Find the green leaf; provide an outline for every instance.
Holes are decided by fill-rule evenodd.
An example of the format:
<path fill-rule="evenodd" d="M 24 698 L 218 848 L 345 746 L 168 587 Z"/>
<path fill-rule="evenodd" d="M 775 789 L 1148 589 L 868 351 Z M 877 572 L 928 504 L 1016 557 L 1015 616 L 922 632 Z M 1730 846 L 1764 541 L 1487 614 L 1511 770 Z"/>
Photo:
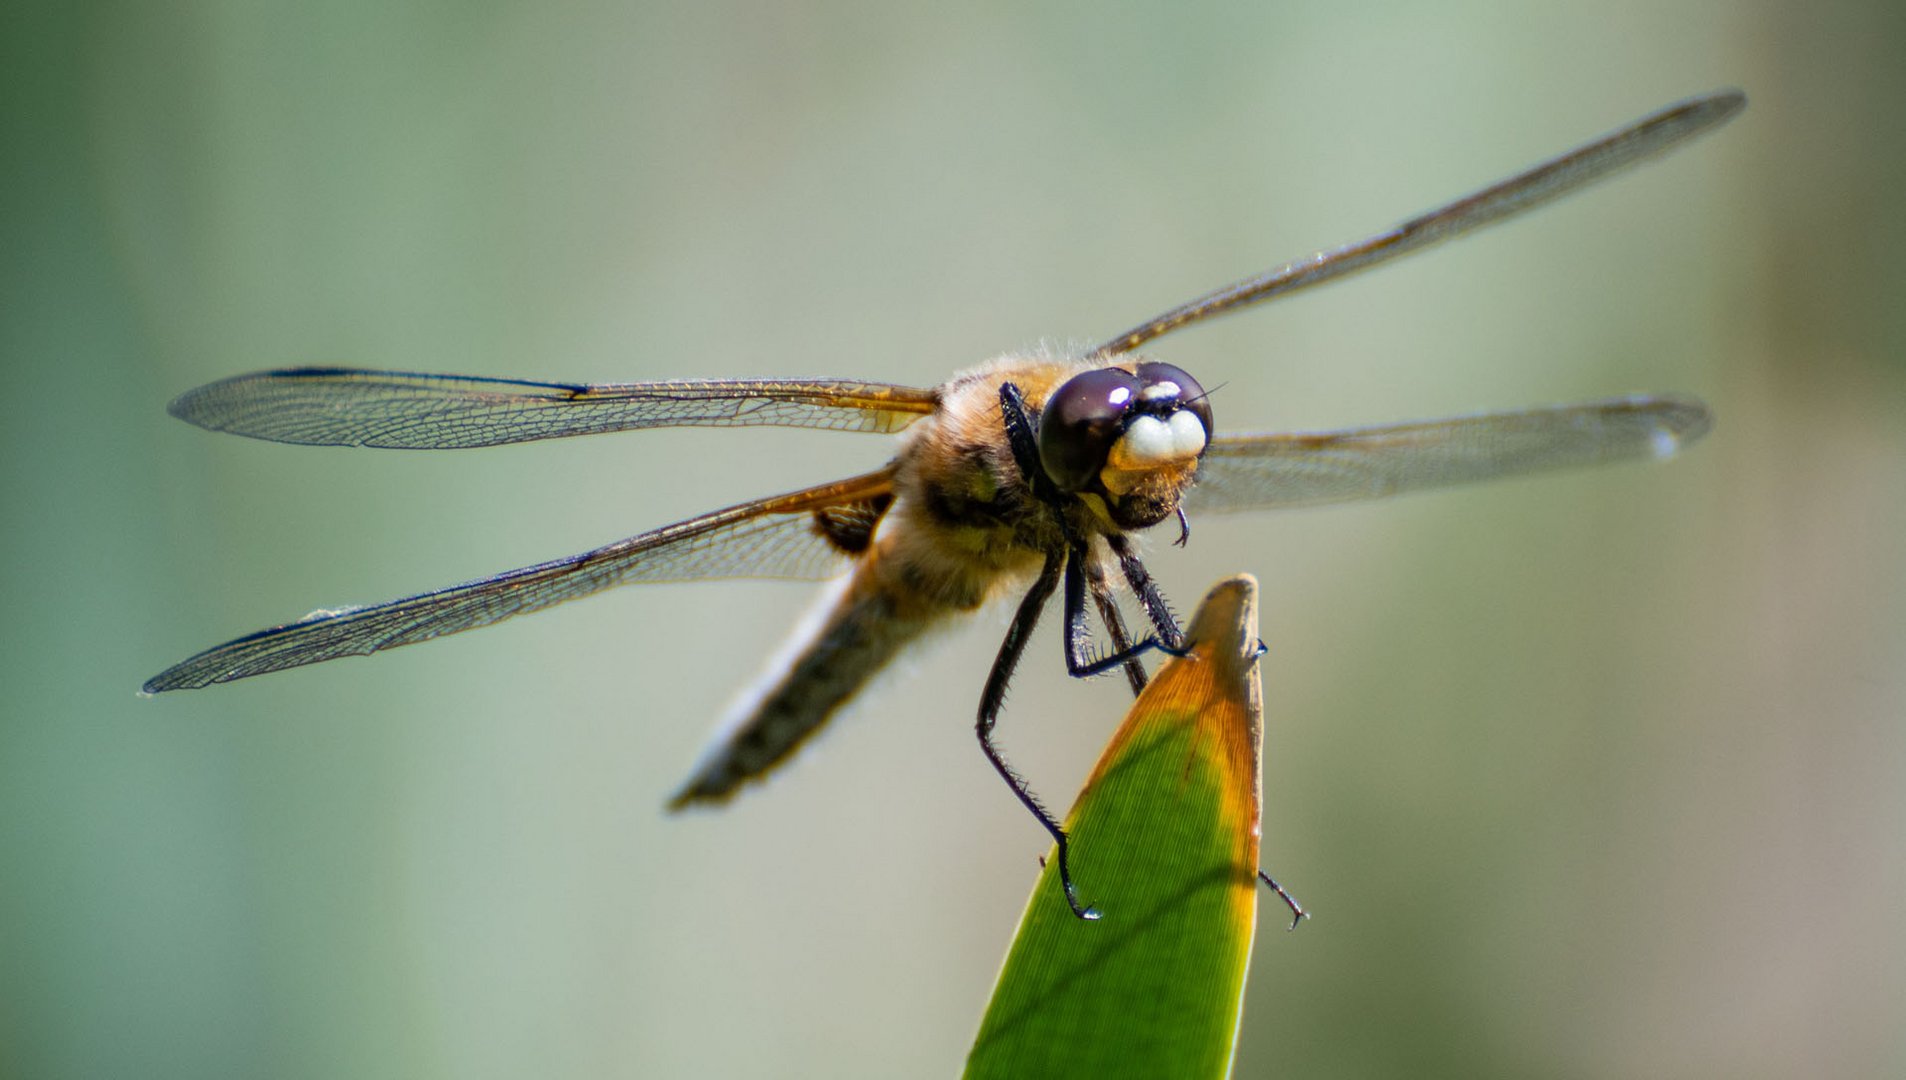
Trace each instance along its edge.
<path fill-rule="evenodd" d="M 1229 1073 L 1256 918 L 1262 724 L 1255 579 L 1245 574 L 1216 585 L 1199 606 L 1188 632 L 1189 656 L 1168 661 L 1132 707 L 1067 817 L 1073 875 L 1082 897 L 1103 912 L 1099 921 L 1081 921 L 1068 909 L 1051 855 L 1027 906 L 967 1063 L 967 1077 L 1222 1077 Z"/>

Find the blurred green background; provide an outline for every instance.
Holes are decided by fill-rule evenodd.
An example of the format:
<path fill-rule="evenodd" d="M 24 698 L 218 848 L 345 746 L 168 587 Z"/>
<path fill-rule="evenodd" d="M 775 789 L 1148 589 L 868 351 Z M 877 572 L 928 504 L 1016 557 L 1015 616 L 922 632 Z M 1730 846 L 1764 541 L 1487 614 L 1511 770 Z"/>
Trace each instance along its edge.
<path fill-rule="evenodd" d="M 1906 10 L 1896 3 L 1470 5 L 1053 7 L 703 4 L 9 4 L 0 38 L 5 646 L 0 661 L 0 1073 L 25 1077 L 947 1076 L 962 1059 L 1046 842 L 973 748 L 970 713 L 1004 615 L 952 631 L 866 698 L 794 767 L 720 814 L 662 814 L 714 719 L 807 602 L 808 586 L 752 582 L 636 588 L 428 647 L 144 701 L 137 684 L 190 651 L 321 606 L 381 599 L 575 551 L 729 502 L 875 467 L 890 450 L 880 438 L 789 431 L 665 432 L 439 455 L 290 448 L 204 434 L 164 415 L 172 394 L 244 370 L 309 361 L 575 380 L 835 373 L 918 384 L 1028 342 L 1096 340 L 1220 282 L 1362 235 L 1696 91 L 1738 84 L 1753 102 L 1735 124 L 1664 161 L 1500 230 L 1318 293 L 1166 339 L 1155 351 L 1201 375 L 1227 427 L 1317 428 L 1659 389 L 1702 394 L 1719 414 L 1714 434 L 1684 459 L 1336 510 L 1197 522 L 1188 550 L 1158 545 L 1151 566 L 1183 606 L 1224 573 L 1262 578 L 1268 712 L 1266 862 L 1319 916 L 1296 935 L 1261 935 L 1240 1049 L 1239 1075 L 1873 1076 L 1906 1073 L 1906 71 Z M 1067 802 L 1128 700 L 1118 680 L 1068 681 L 1048 624 L 1003 721 L 1007 747 L 1054 803 Z"/>

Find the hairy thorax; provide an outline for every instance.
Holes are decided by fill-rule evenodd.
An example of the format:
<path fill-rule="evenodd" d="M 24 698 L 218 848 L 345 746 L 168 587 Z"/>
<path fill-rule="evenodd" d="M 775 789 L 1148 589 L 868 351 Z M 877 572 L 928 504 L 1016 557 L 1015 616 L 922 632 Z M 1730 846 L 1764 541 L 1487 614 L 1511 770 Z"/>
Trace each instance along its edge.
<path fill-rule="evenodd" d="M 895 460 L 895 501 L 880 525 L 869 570 L 890 591 L 924 605 L 961 610 L 977 608 L 1003 592 L 1022 588 L 1039 570 L 1047 552 L 1063 547 L 1063 535 L 1048 508 L 1037 501 L 1021 475 L 1004 435 L 999 386 L 1008 381 L 1018 387 L 1034 416 L 1058 386 L 1081 370 L 1106 364 L 1035 355 L 1004 357 L 958 375 L 941 388 L 941 409 L 910 429 Z M 1095 494 L 1076 497 L 1065 512 L 1072 530 L 1089 539 L 1157 522 L 1174 512 L 1192 473 L 1136 480 L 1115 508 Z"/>

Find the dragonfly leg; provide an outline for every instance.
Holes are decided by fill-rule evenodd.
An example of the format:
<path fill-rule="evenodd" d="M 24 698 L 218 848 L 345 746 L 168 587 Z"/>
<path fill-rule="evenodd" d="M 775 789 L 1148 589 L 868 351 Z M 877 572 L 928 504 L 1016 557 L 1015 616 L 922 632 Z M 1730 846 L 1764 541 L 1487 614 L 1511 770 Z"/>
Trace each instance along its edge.
<path fill-rule="evenodd" d="M 1134 551 L 1130 542 L 1125 536 L 1115 534 L 1107 537 L 1108 545 L 1119 562 L 1123 574 L 1130 588 L 1156 629 L 1158 636 L 1168 644 L 1167 652 L 1172 652 L 1182 645 L 1182 635 L 1175 616 L 1169 604 Z"/>
<path fill-rule="evenodd" d="M 1259 869 L 1256 876 L 1280 897 L 1293 914 L 1292 922 L 1286 931 L 1294 931 L 1301 920 L 1310 917 L 1308 912 L 1301 906 L 1297 900 L 1263 870 Z"/>
<path fill-rule="evenodd" d="M 1115 652 L 1127 650 L 1130 641 L 1122 614 L 1103 571 L 1096 562 L 1087 560 L 1085 567 L 1088 590 Z M 1125 663 L 1125 670 L 1134 695 L 1141 693 L 1148 681 L 1144 665 L 1134 656 Z"/>
<path fill-rule="evenodd" d="M 1012 769 L 994 742 L 993 734 L 1010 677 L 1039 618 L 1042 607 L 1056 589 L 1067 559 L 1064 548 L 1049 553 L 1040 575 L 1019 606 L 1006 635 L 983 690 L 976 723 L 976 733 L 983 752 L 1020 801 L 1054 838 L 1062 886 L 1068 905 L 1076 916 L 1087 921 L 1099 918 L 1098 910 L 1081 904 L 1069 869 L 1069 840 L 1057 819 L 1042 805 L 1025 780 Z"/>
<path fill-rule="evenodd" d="M 1064 606 L 1067 671 L 1074 677 L 1092 677 L 1118 667 L 1136 663 L 1139 656 L 1152 649 L 1172 651 L 1158 636 L 1149 635 L 1134 644 L 1122 645 L 1115 640 L 1113 653 L 1095 658 L 1090 656 L 1090 632 L 1086 622 L 1085 597 L 1086 593 L 1085 572 L 1081 565 L 1088 559 L 1082 545 L 1075 545 L 1065 571 L 1065 593 Z"/>
<path fill-rule="evenodd" d="M 1013 382 L 1003 382 L 999 389 L 1002 424 L 1015 463 L 1024 482 L 1038 501 L 1052 508 L 1056 516 L 1064 519 L 1060 509 L 1062 496 L 1045 472 L 1039 456 L 1036 430 L 1022 393 Z"/>

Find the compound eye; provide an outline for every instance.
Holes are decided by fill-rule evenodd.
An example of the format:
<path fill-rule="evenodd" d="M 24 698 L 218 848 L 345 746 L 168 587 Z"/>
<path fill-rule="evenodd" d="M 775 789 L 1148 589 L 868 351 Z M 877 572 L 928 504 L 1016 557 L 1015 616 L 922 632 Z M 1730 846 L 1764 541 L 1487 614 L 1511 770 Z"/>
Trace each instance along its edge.
<path fill-rule="evenodd" d="M 1199 420 L 1208 441 L 1213 431 L 1213 418 L 1206 391 L 1192 376 L 1177 366 L 1148 360 L 1137 365 L 1136 375 L 1140 382 L 1140 397 L 1143 404 L 1151 407 L 1147 411 L 1164 412 L 1174 408 L 1186 410 Z"/>
<path fill-rule="evenodd" d="M 1041 462 L 1050 479 L 1063 491 L 1077 492 L 1089 486 L 1106 463 L 1108 453 L 1123 431 L 1126 416 L 1136 406 L 1141 388 L 1140 378 L 1118 368 L 1104 368 L 1083 372 L 1060 386 L 1045 404 L 1038 433 Z"/>

